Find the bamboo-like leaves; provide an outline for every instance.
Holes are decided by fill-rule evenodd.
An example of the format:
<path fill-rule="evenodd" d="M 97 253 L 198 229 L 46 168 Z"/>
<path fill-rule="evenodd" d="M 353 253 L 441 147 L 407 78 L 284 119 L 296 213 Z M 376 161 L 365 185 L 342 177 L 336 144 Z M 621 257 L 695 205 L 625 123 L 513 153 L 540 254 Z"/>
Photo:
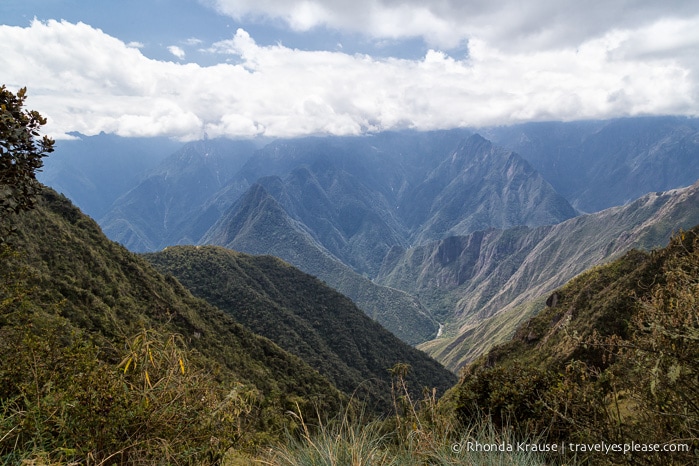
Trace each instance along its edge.
<path fill-rule="evenodd" d="M 127 381 L 133 389 L 137 388 L 143 392 L 144 396 L 149 396 L 149 392 L 161 384 L 167 384 L 167 381 L 176 376 L 185 376 L 186 348 L 182 336 L 177 334 L 165 335 L 152 329 L 144 328 L 127 342 L 127 353 L 118 366 L 126 377 Z"/>

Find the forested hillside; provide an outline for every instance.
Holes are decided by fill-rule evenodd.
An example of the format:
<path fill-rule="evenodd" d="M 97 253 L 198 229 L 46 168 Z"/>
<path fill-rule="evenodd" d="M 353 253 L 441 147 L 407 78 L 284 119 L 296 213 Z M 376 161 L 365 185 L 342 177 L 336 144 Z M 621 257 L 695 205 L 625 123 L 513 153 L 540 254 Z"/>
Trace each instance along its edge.
<path fill-rule="evenodd" d="M 0 318 L 0 396 L 2 400 L 0 454 L 4 461 L 18 462 L 26 455 L 44 454 L 61 461 L 98 462 L 117 457 L 122 464 L 140 461 L 201 461 L 214 458 L 231 447 L 244 449 L 281 434 L 289 422 L 287 410 L 307 414 L 336 411 L 346 398 L 327 380 L 300 359 L 284 351 L 267 339 L 253 334 L 222 311 L 193 296 L 174 279 L 163 276 L 142 259 L 104 237 L 96 223 L 81 213 L 65 198 L 48 189 L 43 191 L 34 209 L 13 217 L 16 230 L 2 250 Z"/>
<path fill-rule="evenodd" d="M 367 316 L 346 297 L 326 286 L 317 279 L 272 256 L 253 256 L 214 246 L 177 246 L 143 256 L 163 273 L 172 274 L 194 294 L 232 315 L 236 320 L 257 333 L 269 338 L 287 351 L 298 356 L 326 377 L 345 393 L 365 400 L 369 406 L 377 405 L 384 413 L 391 409 L 391 378 L 388 370 L 399 363 L 408 363 L 412 369 L 406 377 L 407 383 L 416 390 L 413 395 L 419 398 L 422 387 L 436 387 L 439 395 L 456 383 L 456 378 L 438 363 L 402 341 Z"/>
<path fill-rule="evenodd" d="M 307 431 L 298 443 L 287 438 L 282 445 L 273 440 L 301 419 L 311 419 L 317 409 L 334 416 L 346 398 L 316 372 L 269 341 L 250 333 L 221 311 L 192 296 L 178 282 L 155 271 L 148 263 L 104 238 L 96 225 L 56 193 L 45 191 L 34 210 L 21 215 L 11 249 L 3 247 L 0 319 L 0 373 L 3 405 L 0 450 L 4 461 L 18 462 L 27 457 L 65 462 L 110 460 L 120 463 L 171 461 L 215 462 L 223 457 L 229 465 L 234 451 L 260 455 L 258 447 L 272 442 L 277 447 L 259 458 L 274 464 L 304 464 L 304 458 L 329 458 L 315 449 L 320 444 L 343 449 L 348 456 L 370 450 L 385 465 L 388 457 L 401 458 L 401 463 L 499 459 L 506 462 L 605 463 L 632 459 L 639 464 L 690 464 L 697 459 L 697 359 L 699 248 L 698 229 L 678 234 L 668 248 L 648 253 L 633 251 L 613 263 L 590 270 L 550 295 L 547 309 L 518 329 L 512 342 L 497 347 L 464 370 L 460 381 L 436 407 L 429 396 L 421 403 L 402 391 L 408 372 L 396 365 L 391 372 L 392 392 L 400 394 L 397 417 L 380 424 L 346 416 L 337 431 L 330 422 L 316 434 Z M 533 437 L 539 442 L 689 445 L 689 451 L 659 452 L 639 451 L 630 456 L 580 452 L 545 456 L 461 455 L 448 448 L 450 440 L 510 443 Z M 274 296 L 288 300 L 302 299 L 292 289 L 271 287 L 265 276 L 271 270 L 283 276 L 289 271 L 275 259 L 265 258 L 266 274 L 257 259 L 243 267 L 249 288 L 246 305 Z M 174 253 L 213 252 L 216 248 L 174 248 Z M 270 295 L 251 293 L 261 282 Z M 235 255 L 239 265 L 250 257 Z M 302 418 L 283 414 L 300 411 Z"/>
<path fill-rule="evenodd" d="M 224 246 L 230 249 L 261 255 L 273 255 L 293 264 L 305 272 L 315 276 L 352 299 L 368 315 L 407 343 L 414 344 L 433 338 L 438 332 L 438 324 L 429 312 L 409 293 L 394 288 L 379 286 L 341 262 L 315 241 L 310 233 L 297 221 L 291 218 L 271 195 L 261 185 L 256 184 L 221 217 L 203 239 L 204 243 Z"/>

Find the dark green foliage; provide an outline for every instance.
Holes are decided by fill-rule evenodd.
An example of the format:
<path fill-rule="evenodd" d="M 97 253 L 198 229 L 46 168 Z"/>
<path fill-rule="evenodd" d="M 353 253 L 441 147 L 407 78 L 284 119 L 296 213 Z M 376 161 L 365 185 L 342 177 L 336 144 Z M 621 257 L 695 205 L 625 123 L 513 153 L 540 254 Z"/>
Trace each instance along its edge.
<path fill-rule="evenodd" d="M 452 374 L 422 353 L 404 343 L 367 316 L 348 299 L 309 275 L 276 258 L 269 256 L 252 256 L 213 246 L 198 247 L 178 246 L 143 256 L 164 273 L 172 274 L 196 295 L 231 314 L 238 321 L 260 334 L 269 338 L 286 350 L 300 357 L 323 374 L 348 395 L 355 392 L 380 410 L 387 411 L 390 406 L 390 376 L 387 370 L 400 362 L 409 363 L 413 369 L 408 378 L 410 385 L 417 389 L 436 387 L 440 393 L 454 384 L 456 380 Z"/>
<path fill-rule="evenodd" d="M 299 409 L 306 415 L 337 410 L 344 397 L 326 380 L 297 357 L 292 356 L 267 339 L 253 334 L 220 310 L 192 296 L 175 279 L 162 276 L 145 261 L 104 238 L 96 224 L 51 190 L 44 190 L 33 210 L 19 214 L 13 252 L 5 247 L 0 265 L 0 455 L 6 461 L 45 457 L 49 461 L 74 461 L 98 463 L 111 456 L 110 463 L 180 463 L 213 461 L 230 447 L 241 449 L 252 448 L 283 431 L 288 422 L 286 411 Z"/>
<path fill-rule="evenodd" d="M 54 141 L 46 136 L 39 139 L 41 126 L 46 125 L 46 119 L 36 111 L 23 109 L 26 98 L 26 88 L 22 88 L 15 95 L 3 85 L 0 88 L 0 242 L 4 242 L 6 234 L 11 230 L 8 220 L 9 216 L 31 208 L 33 204 L 33 199 L 40 186 L 36 179 L 36 173 L 43 165 L 42 158 L 53 151 Z"/>
<path fill-rule="evenodd" d="M 699 309 L 699 231 L 699 227 L 673 237 L 668 247 L 648 253 L 631 251 L 619 260 L 584 273 L 553 294 L 546 309 L 517 329 L 512 342 L 497 346 L 466 369 L 454 393 L 459 419 L 465 422 L 485 413 L 498 425 L 516 425 L 525 432 L 548 436 L 549 440 L 579 443 L 672 443 L 689 445 L 691 451 L 676 453 L 644 453 L 583 458 L 596 462 L 633 460 L 635 464 L 685 464 L 696 462 L 699 449 Z"/>
<path fill-rule="evenodd" d="M 0 329 L 1 343 L 0 381 L 2 405 L 0 415 L 0 459 L 13 461 L 46 455 L 54 461 L 132 464 L 136 463 L 209 462 L 233 446 L 240 448 L 256 440 L 255 429 L 260 407 L 257 391 L 252 388 L 217 382 L 197 366 L 199 356 L 176 342 L 175 336 L 167 337 L 155 331 L 144 331 L 124 345 L 128 349 L 147 342 L 147 351 L 137 363 L 131 351 L 120 349 L 129 365 L 118 366 L 106 360 L 89 338 L 63 318 L 36 313 L 23 319 L 23 326 L 13 322 Z"/>

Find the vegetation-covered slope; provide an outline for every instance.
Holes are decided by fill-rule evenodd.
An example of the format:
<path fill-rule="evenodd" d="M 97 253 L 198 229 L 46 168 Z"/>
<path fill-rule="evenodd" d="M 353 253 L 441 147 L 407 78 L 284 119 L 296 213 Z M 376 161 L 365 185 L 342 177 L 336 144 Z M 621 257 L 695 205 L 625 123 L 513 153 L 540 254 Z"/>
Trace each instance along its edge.
<path fill-rule="evenodd" d="M 262 436 L 278 434 L 285 423 L 287 409 L 312 414 L 316 410 L 335 410 L 344 398 L 331 383 L 298 358 L 238 324 L 229 315 L 192 295 L 175 280 L 162 275 L 145 261 L 105 238 L 95 223 L 53 191 L 44 190 L 35 209 L 16 216 L 12 250 L 3 248 L 0 311 L 0 395 L 2 399 L 0 455 L 8 461 L 19 461 L 23 454 L 45 453 L 63 460 L 100 462 L 112 455 L 126 463 L 150 457 L 162 461 L 190 460 L 259 441 Z"/>
<path fill-rule="evenodd" d="M 595 462 L 617 461 L 638 464 L 693 464 L 699 459 L 699 309 L 699 227 L 674 237 L 668 247 L 648 253 L 633 250 L 612 263 L 588 270 L 549 296 L 546 309 L 519 327 L 511 341 L 494 348 L 465 369 L 459 384 L 450 396 L 462 421 L 487 413 L 496 423 L 513 425 L 548 437 L 548 441 L 593 444 L 652 444 L 671 445 L 670 450 L 682 450 L 677 444 L 689 445 L 689 451 L 632 452 L 603 455 L 587 452 L 576 455 L 579 461 L 591 459 Z"/>
<path fill-rule="evenodd" d="M 386 411 L 391 406 L 389 369 L 399 363 L 408 363 L 412 368 L 405 381 L 417 390 L 436 387 L 439 394 L 457 382 L 454 376 L 435 361 L 400 340 L 358 309 L 353 302 L 313 277 L 276 258 L 269 256 L 252 256 L 213 246 L 196 247 L 179 246 L 168 248 L 161 252 L 144 255 L 146 259 L 162 272 L 172 274 L 193 293 L 232 315 L 238 321 L 259 334 L 269 338 L 286 350 L 300 357 L 323 374 L 340 389 L 349 395 L 355 392 L 361 397 L 368 395 L 368 401 Z"/>

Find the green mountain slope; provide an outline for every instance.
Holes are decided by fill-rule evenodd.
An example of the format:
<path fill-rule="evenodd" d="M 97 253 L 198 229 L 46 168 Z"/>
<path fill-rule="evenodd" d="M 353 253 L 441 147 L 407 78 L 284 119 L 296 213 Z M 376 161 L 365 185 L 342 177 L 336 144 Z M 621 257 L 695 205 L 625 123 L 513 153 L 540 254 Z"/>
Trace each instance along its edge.
<path fill-rule="evenodd" d="M 409 385 L 419 390 L 423 387 L 436 387 L 440 393 L 457 382 L 452 374 L 426 355 L 403 342 L 367 316 L 348 299 L 323 284 L 318 280 L 271 256 L 252 256 L 213 246 L 197 247 L 168 247 L 161 252 L 143 256 L 163 273 L 171 273 L 193 293 L 232 315 L 238 321 L 259 334 L 269 338 L 286 350 L 300 357 L 324 375 L 340 389 L 349 395 L 355 392 L 361 397 L 368 395 L 370 404 L 378 404 L 385 412 L 391 405 L 390 390 L 391 382 L 388 370 L 398 363 L 408 363 L 412 367 L 408 377 Z"/>
<path fill-rule="evenodd" d="M 158 273 L 150 264 L 105 238 L 98 226 L 61 196 L 46 189 L 35 209 L 18 216 L 13 240 L 15 253 L 3 250 L 0 311 L 0 394 L 6 414 L 12 412 L 13 403 L 24 401 L 16 415 L 2 418 L 4 433 L 0 442 L 0 455 L 8 454 L 20 447 L 51 451 L 61 445 L 74 449 L 78 459 L 89 452 L 96 458 L 106 458 L 113 448 L 157 454 L 182 443 L 182 451 L 201 452 L 236 446 L 235 437 L 226 437 L 235 426 L 240 442 L 256 435 L 277 435 L 285 423 L 285 411 L 301 409 L 308 416 L 316 410 L 335 410 L 344 398 L 330 382 L 296 356 L 290 355 L 269 340 L 252 333 L 226 313 L 193 296 L 174 279 Z M 202 424 L 229 416 L 228 424 Z M 112 427 L 85 432 L 93 424 Z M 58 414 L 74 421 L 60 424 Z M 202 425 L 196 435 L 187 429 Z M 162 432 L 169 426 L 182 432 Z M 36 423 L 41 417 L 45 432 Z M 85 436 L 84 443 L 73 436 Z M 100 409 L 97 419 L 92 409 Z M 150 424 L 162 416 L 161 423 Z"/>
<path fill-rule="evenodd" d="M 456 237 L 402 251 L 396 248 L 387 257 L 377 282 L 395 288 L 414 291 L 439 320 L 448 323 L 442 337 L 421 345 L 424 350 L 454 371 L 484 351 L 491 345 L 509 338 L 517 325 L 542 307 L 541 297 L 588 268 L 616 257 L 634 247 L 647 249 L 665 244 L 674 230 L 699 224 L 699 183 L 688 188 L 649 194 L 630 204 L 579 217 L 551 226 L 484 231 L 463 237 Z"/>
<path fill-rule="evenodd" d="M 511 341 L 495 347 L 464 370 L 460 383 L 449 396 L 463 421 L 487 411 L 495 421 L 527 429 L 535 435 L 544 435 L 549 443 L 581 443 L 687 445 L 687 450 L 608 452 L 604 455 L 589 450 L 569 455 L 581 463 L 604 464 L 695 464 L 699 454 L 699 344 L 699 309 L 696 304 L 699 297 L 699 231 L 699 227 L 675 236 L 667 247 L 647 253 L 633 250 L 607 265 L 596 267 L 578 276 L 549 296 L 544 310 L 518 327 Z"/>

